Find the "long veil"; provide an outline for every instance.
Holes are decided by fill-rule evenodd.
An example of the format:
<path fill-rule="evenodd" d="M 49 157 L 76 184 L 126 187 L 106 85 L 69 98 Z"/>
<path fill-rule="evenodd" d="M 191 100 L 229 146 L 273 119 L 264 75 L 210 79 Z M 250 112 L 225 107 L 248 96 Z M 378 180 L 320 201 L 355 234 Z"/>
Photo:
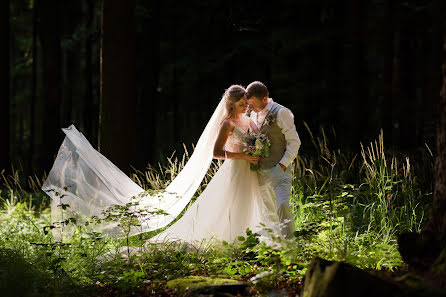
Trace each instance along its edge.
<path fill-rule="evenodd" d="M 93 148 L 86 138 L 72 124 L 69 128 L 62 129 L 66 136 L 59 150 L 53 166 L 42 188 L 52 199 L 52 222 L 59 222 L 67 219 L 69 215 L 79 218 L 102 217 L 103 211 L 112 206 L 117 205 L 124 207 L 129 205 L 136 200 L 140 203 L 136 207 L 140 218 L 138 226 L 131 228 L 130 235 L 151 231 L 164 227 L 174 220 L 188 204 L 195 193 L 210 166 L 213 156 L 213 149 L 220 124 L 223 120 L 225 107 L 224 100 L 222 98 L 200 137 L 190 158 L 182 170 L 165 190 L 161 193 L 153 194 L 146 192 L 103 155 Z M 100 229 L 109 234 L 123 234 L 118 222 L 103 222 Z M 165 213 L 155 212 L 162 209 Z"/>

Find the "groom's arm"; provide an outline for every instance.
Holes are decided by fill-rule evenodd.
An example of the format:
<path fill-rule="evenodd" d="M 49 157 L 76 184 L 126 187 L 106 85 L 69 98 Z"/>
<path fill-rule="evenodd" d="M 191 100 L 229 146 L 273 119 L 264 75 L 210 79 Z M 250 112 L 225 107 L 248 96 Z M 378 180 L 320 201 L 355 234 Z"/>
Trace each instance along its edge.
<path fill-rule="evenodd" d="M 277 123 L 279 127 L 284 135 L 287 143 L 285 152 L 282 158 L 279 163 L 280 166 L 280 163 L 283 170 L 290 165 L 296 157 L 301 144 L 301 142 L 295 127 L 294 122 L 294 117 L 291 111 L 286 108 L 282 108 L 278 113 L 277 119 Z"/>

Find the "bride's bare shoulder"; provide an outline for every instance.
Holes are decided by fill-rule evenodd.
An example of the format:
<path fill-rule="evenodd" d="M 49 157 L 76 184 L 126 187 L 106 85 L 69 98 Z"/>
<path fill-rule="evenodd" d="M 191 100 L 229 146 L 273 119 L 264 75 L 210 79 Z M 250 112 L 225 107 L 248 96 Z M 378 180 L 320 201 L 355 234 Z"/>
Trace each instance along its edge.
<path fill-rule="evenodd" d="M 234 123 L 229 119 L 227 119 L 222 122 L 221 127 L 220 129 L 226 131 L 224 130 L 228 131 L 232 131 L 234 128 Z"/>

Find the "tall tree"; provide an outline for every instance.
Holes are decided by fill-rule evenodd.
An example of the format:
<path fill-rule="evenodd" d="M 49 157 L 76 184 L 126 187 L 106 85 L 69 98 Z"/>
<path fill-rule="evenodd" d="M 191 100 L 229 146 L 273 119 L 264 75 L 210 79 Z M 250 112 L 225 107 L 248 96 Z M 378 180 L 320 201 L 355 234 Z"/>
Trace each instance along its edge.
<path fill-rule="evenodd" d="M 438 118 L 437 114 L 438 110 L 439 92 L 439 87 L 442 82 L 442 76 L 439 68 L 442 63 L 443 47 L 443 40 L 442 36 L 443 32 L 442 23 L 442 8 L 437 9 L 439 5 L 446 5 L 440 1 L 435 1 L 431 9 L 430 15 L 434 16 L 430 34 L 426 36 L 431 40 L 430 48 L 432 48 L 431 55 L 427 57 L 428 65 L 427 84 L 423 101 L 423 111 L 422 116 L 424 117 L 423 126 L 423 133 L 424 139 L 428 139 L 427 143 L 432 143 L 435 138 L 435 127 Z"/>
<path fill-rule="evenodd" d="M 0 146 L 0 173 L 2 169 L 8 170 L 11 166 L 10 161 L 11 163 L 9 148 L 10 150 L 10 128 L 9 121 L 10 123 L 9 107 L 10 103 L 9 96 L 9 76 L 10 72 L 9 61 L 10 20 L 10 2 L 8 1 L 2 1 L 0 12 L 1 26 L 0 30 L 2 31 L 3 46 L 6 50 L 6 53 L 2 54 L 0 58 L 0 89 L 2 93 L 2 97 L 0 100 L 0 109 L 1 113 L 0 120 L 0 138 L 3 142 Z"/>
<path fill-rule="evenodd" d="M 398 132 L 397 142 L 400 148 L 408 149 L 415 144 L 416 136 L 416 124 L 417 116 L 415 107 L 416 99 L 416 82 L 415 78 L 416 72 L 414 60 L 416 56 L 415 49 L 416 45 L 413 36 L 416 34 L 415 29 L 415 16 L 409 15 L 402 20 L 402 24 L 400 24 L 399 37 L 398 58 L 399 62 L 397 71 L 399 76 L 398 83 L 398 103 L 397 110 Z"/>
<path fill-rule="evenodd" d="M 39 150 L 40 158 L 40 169 L 49 171 L 53 162 L 54 155 L 57 153 L 62 137 L 60 130 L 60 99 L 61 93 L 60 89 L 61 77 L 61 34 L 60 30 L 61 18 L 61 1 L 57 0 L 39 0 L 37 10 L 39 14 L 39 26 L 38 31 L 42 52 L 43 74 L 43 99 L 44 105 L 42 117 L 43 128 L 42 142 Z"/>
<path fill-rule="evenodd" d="M 136 91 L 135 79 L 136 75 L 135 50 L 135 35 L 134 18 L 135 0 L 124 1 L 114 0 L 102 0 L 101 41 L 101 78 L 100 129 L 100 151 L 125 172 L 129 170 L 134 158 L 135 139 Z"/>
<path fill-rule="evenodd" d="M 149 117 L 146 116 L 149 110 L 158 110 L 159 91 L 157 90 L 159 85 L 160 65 L 160 1 L 156 0 L 145 0 L 140 3 L 146 13 L 143 15 L 141 32 L 138 32 L 137 44 L 138 56 L 141 61 L 138 65 L 138 85 L 140 86 L 138 105 L 138 129 L 144 136 L 139 143 L 139 147 L 143 150 L 138 155 L 137 166 L 140 168 L 150 162 L 151 164 L 154 160 L 156 147 L 153 145 L 153 141 L 156 137 L 156 129 L 154 129 L 159 115 L 155 113 Z"/>
<path fill-rule="evenodd" d="M 87 37 L 85 44 L 85 70 L 86 88 L 85 101 L 83 107 L 84 108 L 83 113 L 85 118 L 84 123 L 84 133 L 91 142 L 94 147 L 97 147 L 98 114 L 99 113 L 98 100 L 97 96 L 94 95 L 93 76 L 93 72 L 95 72 L 99 69 L 94 69 L 94 61 L 93 57 L 94 49 L 94 39 L 93 32 L 95 32 L 94 27 L 96 26 L 95 17 L 95 0 L 87 0 L 84 8 L 85 10 L 87 31 L 91 32 Z"/>
<path fill-rule="evenodd" d="M 432 57 L 432 61 L 438 61 L 438 67 L 431 67 L 442 79 L 438 80 L 438 88 L 441 92 L 434 93 L 437 111 L 437 131 L 435 169 L 435 184 L 433 201 L 429 218 L 423 228 L 422 234 L 412 233 L 405 233 L 398 235 L 398 239 L 399 249 L 404 261 L 417 270 L 422 270 L 424 275 L 427 269 L 431 271 L 441 257 L 442 250 L 446 250 L 446 145 L 446 12 L 446 3 L 442 0 L 434 0 L 432 8 L 433 24 L 434 28 L 433 32 L 437 33 L 433 39 L 433 46 L 439 49 L 432 51 L 438 56 Z M 444 282 L 446 272 L 444 268 L 434 272 L 438 279 L 443 279 Z"/>
<path fill-rule="evenodd" d="M 384 62 L 383 76 L 384 92 L 384 106 L 383 125 L 386 137 L 386 143 L 391 143 L 388 140 L 392 139 L 393 124 L 395 108 L 394 91 L 394 58 L 395 52 L 394 48 L 395 30 L 395 15 L 396 9 L 395 0 L 390 0 L 385 3 L 384 18 L 384 23 L 382 27 L 382 31 L 384 43 L 384 50 L 383 54 Z"/>
<path fill-rule="evenodd" d="M 434 26 L 437 27 L 435 31 L 438 33 L 436 45 L 442 51 L 436 51 L 442 64 L 442 86 L 440 94 L 439 102 L 438 109 L 437 136 L 436 144 L 437 152 L 435 163 L 435 184 L 433 204 L 429 220 L 424 229 L 435 235 L 436 239 L 440 241 L 442 248 L 446 248 L 446 162 L 446 12 L 445 14 L 446 6 L 443 0 L 436 0 L 434 3 Z"/>
<path fill-rule="evenodd" d="M 62 25 L 64 38 L 62 42 L 62 69 L 61 108 L 61 125 L 64 127 L 74 124 L 79 128 L 83 130 L 83 106 L 85 103 L 85 97 L 86 81 L 84 75 L 84 49 L 82 33 L 85 29 L 83 18 L 82 1 L 76 0 L 64 1 L 64 5 L 62 9 L 63 21 Z"/>
<path fill-rule="evenodd" d="M 348 0 L 346 3 L 346 10 L 344 28 L 345 48 L 343 61 L 344 65 L 343 74 L 346 78 L 342 83 L 349 87 L 344 89 L 344 94 L 340 94 L 346 99 L 344 100 L 348 103 L 345 107 L 346 115 L 344 125 L 348 126 L 349 132 L 348 139 L 344 140 L 354 148 L 361 140 L 361 133 L 363 126 L 357 124 L 364 117 L 364 105 L 367 106 L 367 88 L 364 68 L 366 64 L 364 60 L 365 47 L 364 42 L 364 28 L 367 22 L 366 14 L 369 1 L 359 0 Z"/>
<path fill-rule="evenodd" d="M 38 17 L 38 13 L 37 9 L 38 7 L 37 0 L 35 0 L 33 5 L 32 28 L 32 83 L 31 92 L 30 115 L 30 146 L 28 158 L 28 162 L 30 167 L 32 168 L 34 163 L 35 153 L 34 155 L 35 150 L 36 126 L 35 118 L 36 114 L 37 92 L 37 75 L 38 77 L 37 68 L 37 64 L 38 60 L 37 53 L 37 35 Z"/>

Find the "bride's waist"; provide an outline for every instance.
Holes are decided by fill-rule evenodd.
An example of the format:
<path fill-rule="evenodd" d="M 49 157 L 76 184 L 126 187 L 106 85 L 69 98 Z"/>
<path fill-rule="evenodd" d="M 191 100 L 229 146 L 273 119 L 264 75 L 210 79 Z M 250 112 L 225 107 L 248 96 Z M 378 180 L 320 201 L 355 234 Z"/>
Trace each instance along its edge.
<path fill-rule="evenodd" d="M 226 147 L 226 151 L 229 151 L 235 153 L 242 153 L 244 148 L 243 145 L 227 145 Z"/>

